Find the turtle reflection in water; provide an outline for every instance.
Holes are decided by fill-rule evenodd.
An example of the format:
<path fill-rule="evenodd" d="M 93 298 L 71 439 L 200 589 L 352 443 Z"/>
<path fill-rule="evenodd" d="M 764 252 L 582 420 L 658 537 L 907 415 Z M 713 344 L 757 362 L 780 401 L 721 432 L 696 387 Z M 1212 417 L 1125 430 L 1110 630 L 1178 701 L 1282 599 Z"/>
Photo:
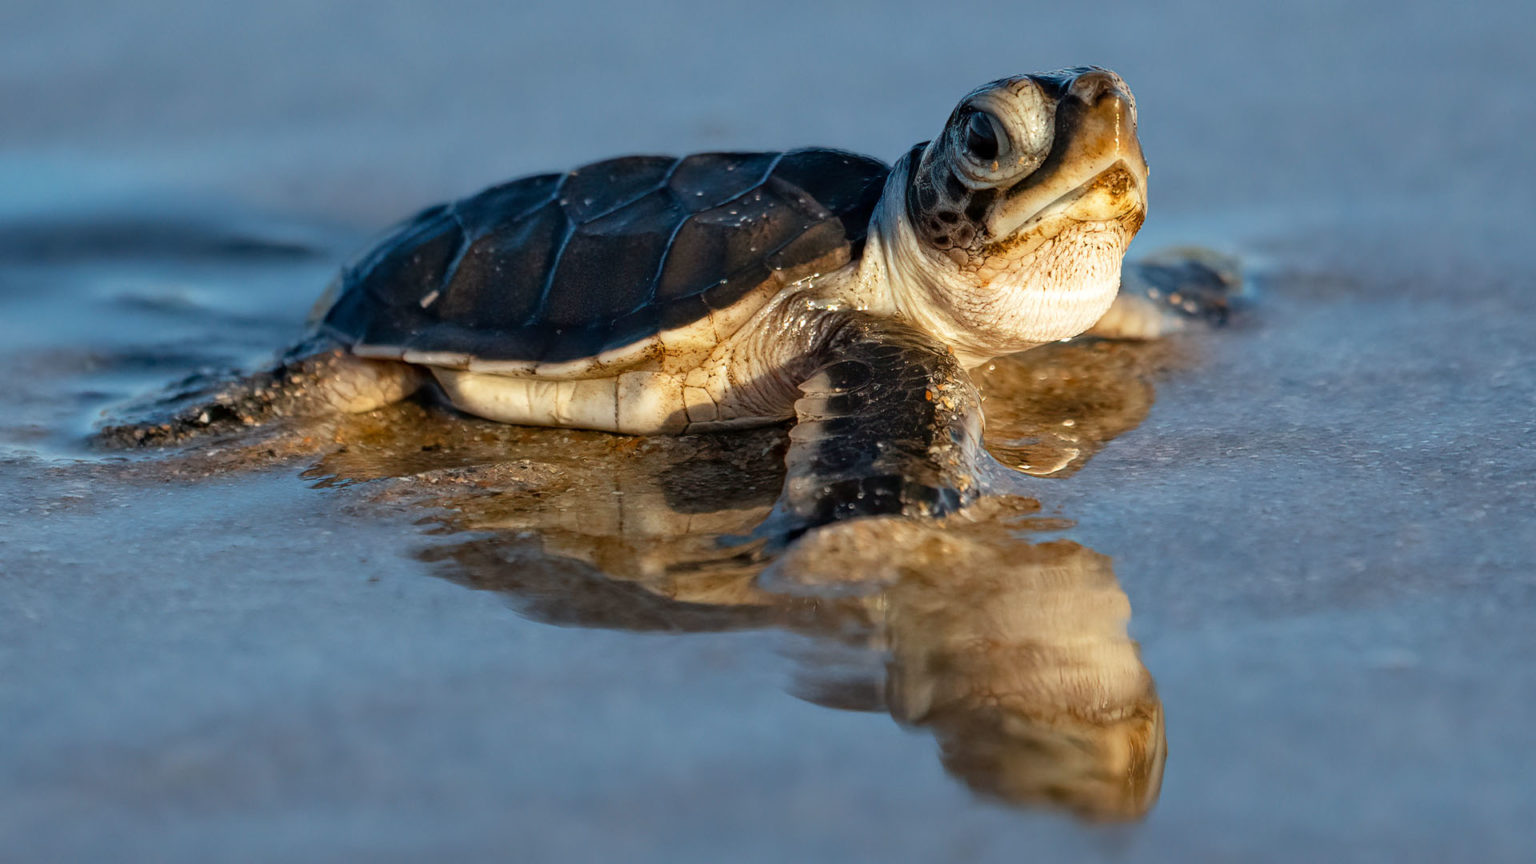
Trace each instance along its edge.
<path fill-rule="evenodd" d="M 1125 820 L 1143 817 L 1159 795 L 1166 750 L 1162 706 L 1136 645 L 1126 634 L 1131 607 L 1106 557 L 1065 539 L 1033 545 L 1016 539 L 998 525 L 945 526 L 892 520 L 843 523 L 816 534 L 774 564 L 769 584 L 791 579 L 799 595 L 815 597 L 817 588 L 843 587 L 851 572 L 875 581 L 876 590 L 859 599 L 839 635 L 854 635 L 885 656 L 883 681 L 831 678 L 806 689 L 813 700 L 836 707 L 885 708 L 898 722 L 933 730 L 946 768 L 981 794 L 1020 804 L 1049 803 L 1094 820 Z M 859 696 L 875 698 L 861 706 Z"/>
<path fill-rule="evenodd" d="M 324 457 L 310 476 L 348 485 L 372 507 L 426 508 L 445 537 L 420 553 L 439 575 L 473 588 L 501 592 L 524 616 L 555 624 L 680 633 L 776 627 L 809 637 L 816 648 L 804 653 L 798 694 L 828 707 L 887 711 L 899 722 L 934 734 L 946 769 L 980 794 L 1021 805 L 1051 804 L 1092 820 L 1132 820 L 1145 814 L 1158 797 L 1165 751 L 1161 702 L 1126 628 L 1131 607 L 1106 557 L 1067 540 L 1034 543 L 1020 537 L 1065 526 L 1039 516 L 1032 501 L 1000 497 L 939 521 L 881 518 L 846 521 L 809 532 L 775 559 L 762 554 L 762 542 L 721 545 L 722 536 L 747 532 L 765 517 L 783 481 L 782 437 L 769 430 L 724 435 L 639 439 L 634 447 L 595 432 L 542 433 L 398 407 L 413 417 L 354 417 L 340 434 L 349 445 Z M 990 402 L 1010 405 L 989 419 L 999 458 L 1017 466 L 1026 458 L 1054 476 L 1070 475 L 1107 441 L 1141 423 L 1153 401 L 1152 377 L 1179 360 L 1170 345 L 1095 342 L 1058 345 L 999 362 L 977 376 Z M 510 447 L 526 458 L 508 463 L 497 456 Z M 403 431 L 425 425 L 426 440 Z"/>
<path fill-rule="evenodd" d="M 1154 336 L 1167 328 L 1171 312 L 1202 314 L 1221 307 L 1223 293 L 1183 291 L 1175 308 L 1129 292 L 1115 306 L 1125 249 L 1145 219 L 1147 169 L 1136 135 L 1136 104 L 1123 79 L 1108 70 L 1086 67 L 996 80 L 961 99 L 936 139 L 914 146 L 894 164 L 829 149 L 615 159 L 571 171 L 523 178 L 417 214 L 348 266 L 318 309 L 313 336 L 278 366 L 192 406 L 164 428 L 175 435 L 205 425 L 256 423 L 275 415 L 374 410 L 412 395 L 428 383 L 463 412 L 503 422 L 633 433 L 697 433 L 794 421 L 777 529 L 786 534 L 852 515 L 945 515 L 977 499 L 996 472 L 981 448 L 981 401 L 966 369 L 1096 328 L 1105 335 Z"/>

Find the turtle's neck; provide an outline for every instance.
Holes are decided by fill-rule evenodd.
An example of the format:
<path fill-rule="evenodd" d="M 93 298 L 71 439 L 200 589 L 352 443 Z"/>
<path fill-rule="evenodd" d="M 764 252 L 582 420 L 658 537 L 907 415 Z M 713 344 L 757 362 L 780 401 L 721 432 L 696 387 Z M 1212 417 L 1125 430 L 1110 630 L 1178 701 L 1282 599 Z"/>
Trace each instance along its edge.
<path fill-rule="evenodd" d="M 866 246 L 854 276 L 841 292 L 849 304 L 876 314 L 894 317 L 911 325 L 951 348 L 966 366 L 972 367 L 991 359 L 999 353 L 977 340 L 948 312 L 941 299 L 968 288 L 951 284 L 956 277 L 952 269 L 925 252 L 911 225 L 906 204 L 906 191 L 911 169 L 910 154 L 899 160 L 888 178 L 883 196 L 871 219 Z"/>

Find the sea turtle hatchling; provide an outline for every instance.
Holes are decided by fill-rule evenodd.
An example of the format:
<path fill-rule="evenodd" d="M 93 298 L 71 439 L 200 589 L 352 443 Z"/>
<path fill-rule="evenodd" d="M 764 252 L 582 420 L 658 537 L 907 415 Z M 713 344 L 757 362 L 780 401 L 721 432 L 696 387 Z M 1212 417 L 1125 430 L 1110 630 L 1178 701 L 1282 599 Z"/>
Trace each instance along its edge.
<path fill-rule="evenodd" d="M 819 522 L 855 513 L 948 511 L 973 498 L 980 486 L 980 399 L 965 370 L 997 357 L 1080 334 L 1101 321 L 1146 318 L 1124 309 L 1106 317 L 1117 294 L 1125 249 L 1145 219 L 1147 169 L 1137 137 L 1135 100 L 1122 78 L 1106 69 L 1085 67 L 995 80 L 961 99 L 936 139 L 913 146 L 894 164 L 831 149 L 617 158 L 562 173 L 524 177 L 424 211 L 399 226 L 345 268 L 316 310 L 314 336 L 273 370 L 247 380 L 189 416 L 242 420 L 328 408 L 364 412 L 406 397 L 430 380 L 461 411 L 498 421 L 641 434 L 704 431 L 794 419 L 783 506 L 801 521 Z"/>

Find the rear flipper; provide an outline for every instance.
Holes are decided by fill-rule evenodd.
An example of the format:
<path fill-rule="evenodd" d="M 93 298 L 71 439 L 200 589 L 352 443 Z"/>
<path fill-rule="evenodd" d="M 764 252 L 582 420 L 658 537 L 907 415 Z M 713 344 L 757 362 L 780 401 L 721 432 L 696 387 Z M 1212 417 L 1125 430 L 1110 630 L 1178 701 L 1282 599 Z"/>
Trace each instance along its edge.
<path fill-rule="evenodd" d="M 420 371 L 404 363 L 358 358 L 330 339 L 315 337 L 282 354 L 272 367 L 247 376 L 197 374 L 172 386 L 171 391 L 126 412 L 133 420 L 102 427 L 98 440 L 114 446 L 145 446 L 177 443 L 193 437 L 223 434 L 285 418 L 302 418 L 369 411 L 408 398 L 424 383 Z"/>
<path fill-rule="evenodd" d="M 1112 307 L 1085 335 L 1114 339 L 1155 339 L 1196 326 L 1221 326 L 1227 323 L 1243 294 L 1243 276 L 1237 259 L 1208 250 L 1193 248 L 1170 249 L 1138 261 L 1124 263 L 1120 292 Z"/>
<path fill-rule="evenodd" d="M 894 322 L 855 314 L 840 328 L 823 356 L 827 358 L 800 386 L 803 395 L 795 404 L 798 422 L 791 432 L 784 491 L 760 533 L 791 538 L 813 527 L 856 516 L 887 515 L 943 516 L 968 504 L 980 494 L 987 465 L 993 464 L 982 447 L 982 419 L 979 394 L 956 357 L 945 347 L 913 329 Z"/>

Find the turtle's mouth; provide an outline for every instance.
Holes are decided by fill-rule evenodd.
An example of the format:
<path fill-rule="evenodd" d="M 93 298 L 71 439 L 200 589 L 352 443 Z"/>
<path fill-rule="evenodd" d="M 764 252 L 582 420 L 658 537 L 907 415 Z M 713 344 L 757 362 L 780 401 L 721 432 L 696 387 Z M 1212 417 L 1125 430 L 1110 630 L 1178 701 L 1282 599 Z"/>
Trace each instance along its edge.
<path fill-rule="evenodd" d="M 1035 187 L 1046 194 L 1029 195 L 1009 209 L 1011 218 L 999 219 L 1000 225 L 990 234 L 994 239 L 983 247 L 982 252 L 986 256 L 1025 253 L 1073 225 L 1086 223 L 1119 224 L 1131 236 L 1139 229 L 1146 213 L 1145 167 L 1137 160 L 1116 159 L 1110 165 L 1061 192 L 1066 183 L 1039 184 Z"/>
<path fill-rule="evenodd" d="M 1109 221 L 1118 219 L 1133 210 L 1146 210 L 1145 173 L 1138 174 L 1122 159 L 1047 203 L 1033 215 L 1026 218 L 1013 230 L 1025 231 L 1054 217 L 1067 216 L 1079 221 Z"/>

